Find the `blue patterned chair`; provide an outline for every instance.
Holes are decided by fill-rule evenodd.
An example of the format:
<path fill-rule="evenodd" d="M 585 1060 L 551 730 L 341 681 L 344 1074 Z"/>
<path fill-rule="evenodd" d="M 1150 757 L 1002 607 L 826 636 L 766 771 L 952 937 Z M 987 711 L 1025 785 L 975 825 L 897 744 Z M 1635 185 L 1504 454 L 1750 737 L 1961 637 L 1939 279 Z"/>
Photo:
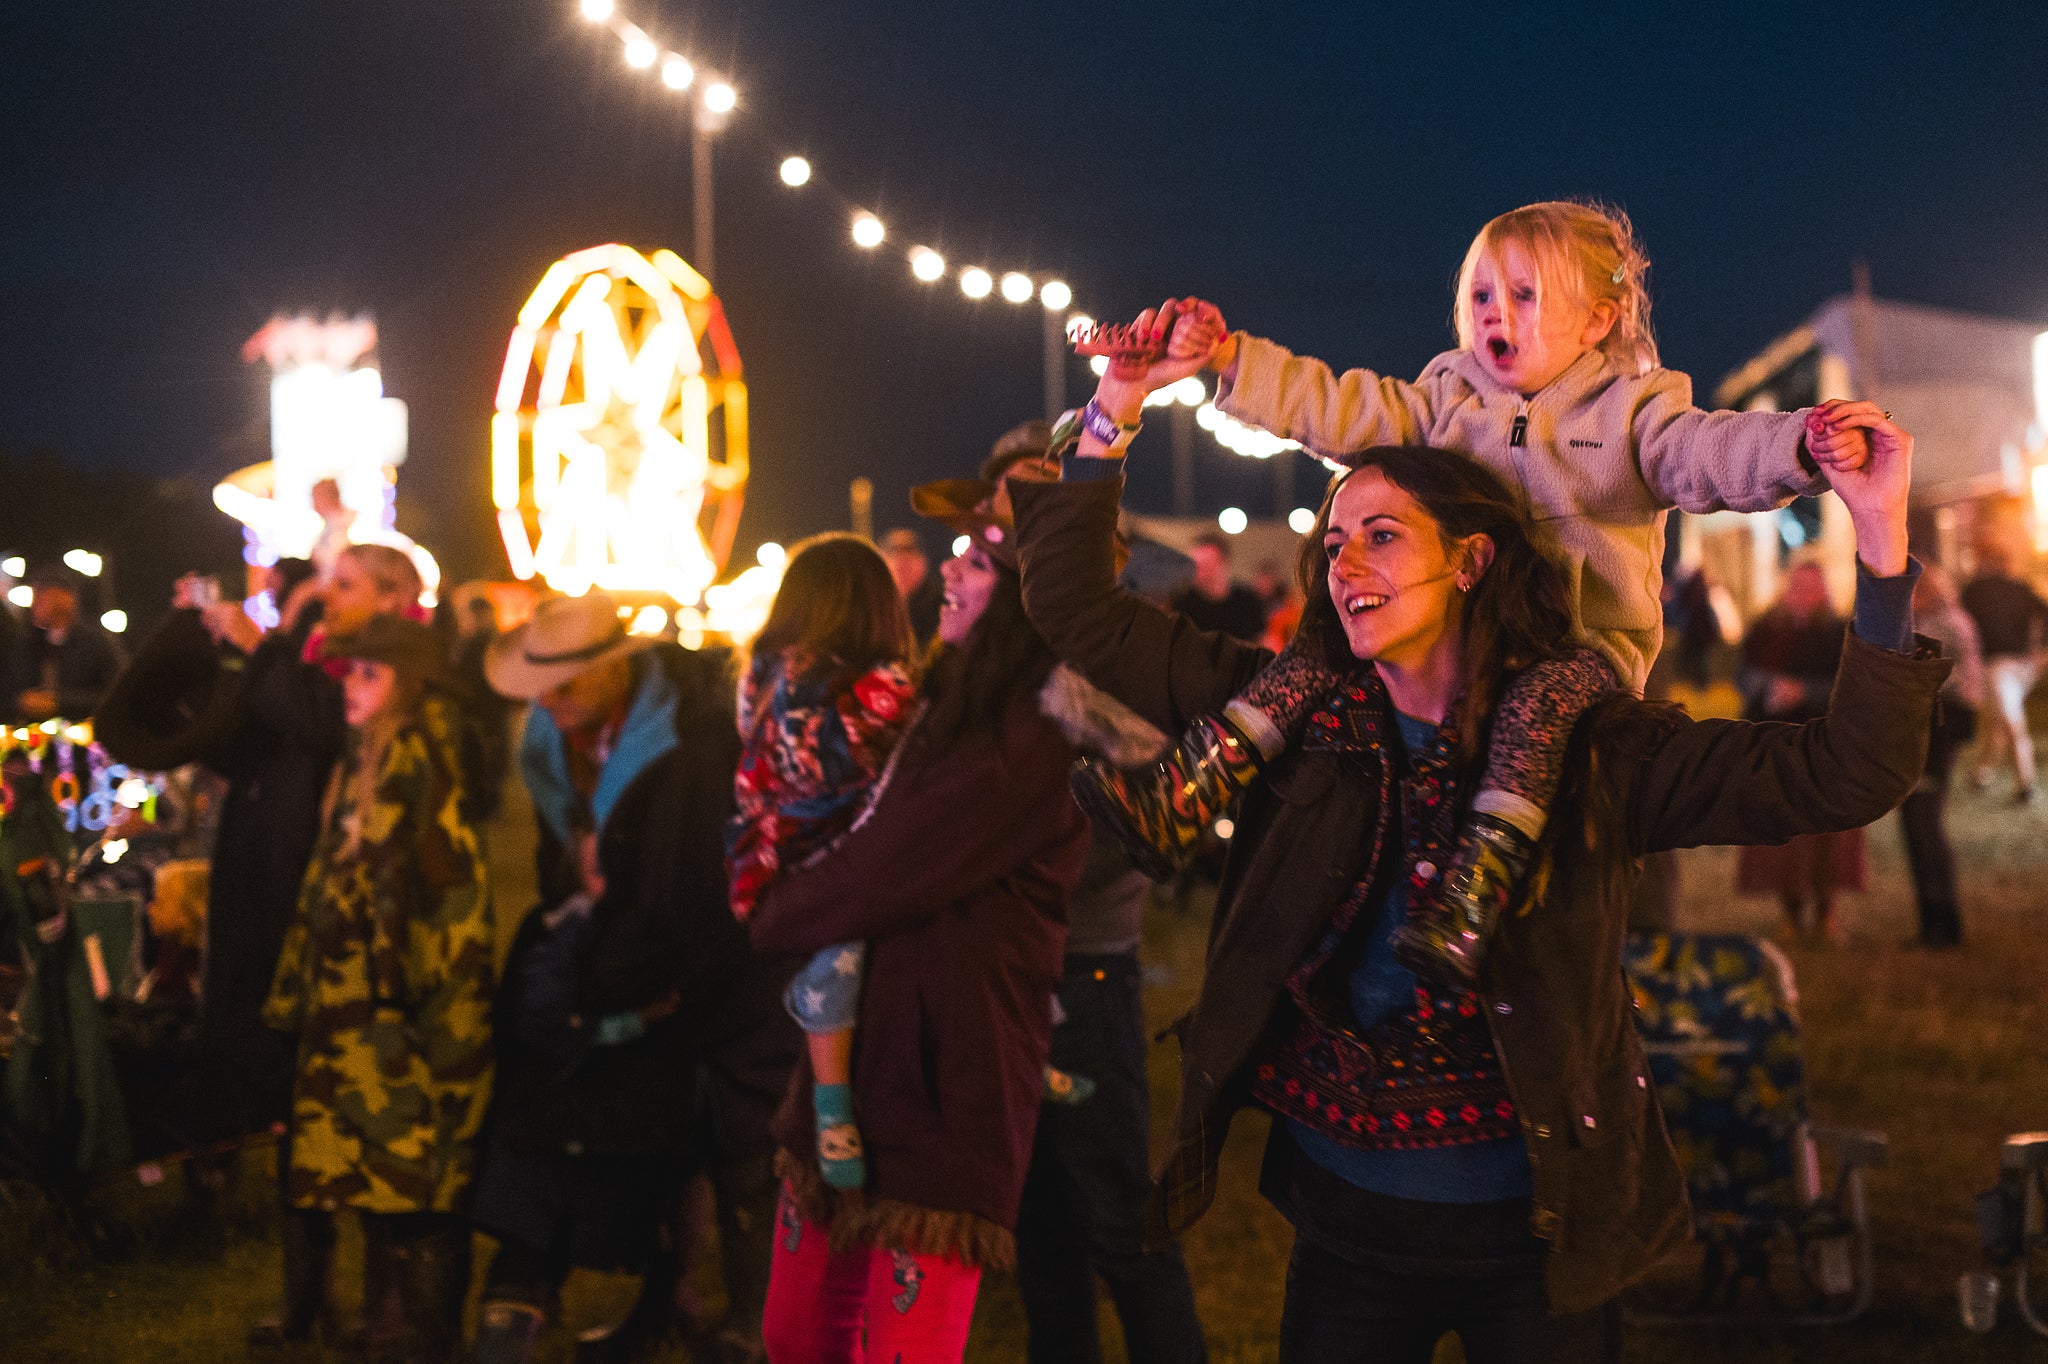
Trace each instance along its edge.
<path fill-rule="evenodd" d="M 1751 1284 L 1769 1307 L 1757 1320 L 1830 1324 L 1849 1320 L 1869 1307 L 1873 1293 L 1872 1248 L 1863 1171 L 1885 1164 L 1889 1146 L 1883 1133 L 1817 1126 L 1808 1111 L 1796 986 L 1789 961 L 1768 941 L 1739 935 L 1632 934 L 1623 958 L 1637 1007 L 1637 1021 L 1661 1105 L 1690 1188 L 1696 1232 L 1705 1249 L 1700 1281 L 1689 1314 L 1732 1318 L 1744 1284 Z M 1835 1173 L 1831 1184 L 1822 1180 L 1822 1155 Z M 1789 1300 L 1783 1289 L 1796 1280 L 1799 1297 Z"/>

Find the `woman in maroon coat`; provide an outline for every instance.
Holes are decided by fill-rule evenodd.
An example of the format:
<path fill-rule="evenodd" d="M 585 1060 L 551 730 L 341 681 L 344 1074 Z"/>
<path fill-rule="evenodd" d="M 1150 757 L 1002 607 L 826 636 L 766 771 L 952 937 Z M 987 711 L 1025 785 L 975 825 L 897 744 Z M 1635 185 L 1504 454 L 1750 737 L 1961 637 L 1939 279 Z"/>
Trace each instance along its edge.
<path fill-rule="evenodd" d="M 1088 838 L 1065 778 L 1085 723 L 1058 702 L 1081 684 L 1056 663 L 1023 611 L 1007 513 L 989 486 L 960 481 L 919 490 L 916 505 L 972 539 L 968 550 L 945 565 L 938 651 L 921 687 L 922 711 L 881 779 L 871 809 L 827 855 L 773 882 L 748 924 L 758 950 L 797 957 L 846 940 L 868 943 L 852 1071 L 854 1106 L 865 1143 L 868 1186 L 848 1195 L 826 1187 L 817 1168 L 809 1067 L 801 1068 L 777 1124 L 785 1182 L 764 1332 L 773 1364 L 834 1360 L 957 1360 L 963 1351 L 981 1269 L 1012 1264 L 1014 1227 L 1039 1107 L 1051 1030 L 1050 1001 L 1061 971 L 1067 897 L 1078 879 Z"/>

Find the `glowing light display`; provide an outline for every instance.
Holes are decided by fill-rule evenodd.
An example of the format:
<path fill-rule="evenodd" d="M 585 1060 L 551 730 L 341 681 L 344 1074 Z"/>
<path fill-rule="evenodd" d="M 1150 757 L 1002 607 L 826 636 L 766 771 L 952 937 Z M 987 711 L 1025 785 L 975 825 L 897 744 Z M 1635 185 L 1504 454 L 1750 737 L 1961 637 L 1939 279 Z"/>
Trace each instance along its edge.
<path fill-rule="evenodd" d="M 732 549 L 748 476 L 747 394 L 739 356 L 721 305 L 706 279 L 670 250 L 649 257 L 627 246 L 610 244 L 575 252 L 552 265 L 518 315 L 501 376 L 492 424 L 492 491 L 512 572 L 575 596 L 592 589 L 664 595 L 685 606 L 702 602 Z"/>
<path fill-rule="evenodd" d="M 264 361 L 271 367 L 271 460 L 237 470 L 214 488 L 214 504 L 245 526 L 246 560 L 265 565 L 281 557 L 314 558 L 325 570 L 334 550 L 347 543 L 382 543 L 399 549 L 411 556 L 425 584 L 423 603 L 434 603 L 441 572 L 431 555 L 395 529 L 395 474 L 407 455 L 407 412 L 404 402 L 384 396 L 381 374 L 375 364 L 376 326 L 368 317 L 320 321 L 307 317 L 276 317 L 249 339 L 242 351 L 244 362 Z M 317 510 L 314 489 L 327 480 L 335 485 L 339 504 Z"/>

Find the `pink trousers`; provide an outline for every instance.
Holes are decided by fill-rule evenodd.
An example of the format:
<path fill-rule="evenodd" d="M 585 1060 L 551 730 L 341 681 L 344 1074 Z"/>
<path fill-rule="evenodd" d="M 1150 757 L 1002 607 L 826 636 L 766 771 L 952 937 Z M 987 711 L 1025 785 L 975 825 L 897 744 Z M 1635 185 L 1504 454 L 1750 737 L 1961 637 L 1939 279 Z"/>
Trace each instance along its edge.
<path fill-rule="evenodd" d="M 981 1272 L 946 1258 L 864 1247 L 837 1254 L 830 1249 L 826 1229 L 803 1220 L 787 1187 L 781 1196 L 764 1322 L 764 1338 L 770 1364 L 959 1364 L 967 1341 Z"/>

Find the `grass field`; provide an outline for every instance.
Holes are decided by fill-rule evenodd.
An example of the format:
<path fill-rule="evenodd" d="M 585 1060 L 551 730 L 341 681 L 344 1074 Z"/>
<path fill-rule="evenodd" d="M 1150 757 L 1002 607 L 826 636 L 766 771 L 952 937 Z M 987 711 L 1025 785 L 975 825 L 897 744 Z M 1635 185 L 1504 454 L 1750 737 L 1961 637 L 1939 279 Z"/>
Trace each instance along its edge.
<path fill-rule="evenodd" d="M 1873 889 L 1846 907 L 1847 943 L 1790 949 L 1802 989 L 1814 1113 L 1824 1121 L 1878 1128 L 1891 1136 L 1891 1164 L 1871 1176 L 1880 1282 L 1876 1307 L 1860 1323 L 1830 1330 L 1631 1329 L 1631 1361 L 1870 1361 L 1881 1364 L 2048 1359 L 2048 1342 L 2028 1335 L 2009 1309 L 1994 1336 L 1968 1337 L 1956 1323 L 1955 1277 L 1978 1263 L 1970 1197 L 1994 1180 L 1997 1141 L 2009 1131 L 2048 1127 L 2048 817 L 1959 791 L 1952 820 L 1965 869 L 1966 947 L 1938 955 L 1904 949 L 1913 921 L 1892 819 L 1872 830 Z M 214 1361 L 242 1357 L 242 1332 L 275 1302 L 275 1244 L 263 1209 L 261 1160 L 253 1158 L 225 1244 L 196 1240 L 177 1212 L 176 1178 L 147 1191 L 126 1178 L 107 1183 L 99 1202 L 137 1233 L 133 1248 L 111 1262 L 64 1251 L 32 1217 L 0 1205 L 0 1361 Z M 1290 1232 L 1253 1190 L 1264 1120 L 1246 1114 L 1227 1153 L 1221 1196 L 1186 1244 L 1203 1318 L 1217 1364 L 1272 1360 Z M 1763 933 L 1776 930 L 1772 906 L 1733 898 L 1733 854 L 1715 849 L 1684 858 L 1681 927 Z M 1207 903 L 1185 918 L 1161 911 L 1148 933 L 1148 1010 L 1161 1022 L 1186 1006 L 1198 979 Z M 986 1285 L 968 1357 L 977 1364 L 1022 1359 L 1023 1321 L 1012 1284 L 995 1278 Z M 571 1326 L 589 1326 L 623 1309 L 632 1289 L 620 1281 L 579 1275 L 566 1299 Z M 1171 1045 L 1155 1049 L 1152 1079 L 1161 1112 L 1172 1097 Z M 1112 1315 L 1104 1315 L 1110 1358 L 1123 1358 Z M 548 1357 L 567 1358 L 567 1335 L 556 1333 Z M 348 1293 L 352 1250 L 344 1248 L 344 1293 Z M 1462 1358 L 1448 1342 L 1439 1361 Z"/>

